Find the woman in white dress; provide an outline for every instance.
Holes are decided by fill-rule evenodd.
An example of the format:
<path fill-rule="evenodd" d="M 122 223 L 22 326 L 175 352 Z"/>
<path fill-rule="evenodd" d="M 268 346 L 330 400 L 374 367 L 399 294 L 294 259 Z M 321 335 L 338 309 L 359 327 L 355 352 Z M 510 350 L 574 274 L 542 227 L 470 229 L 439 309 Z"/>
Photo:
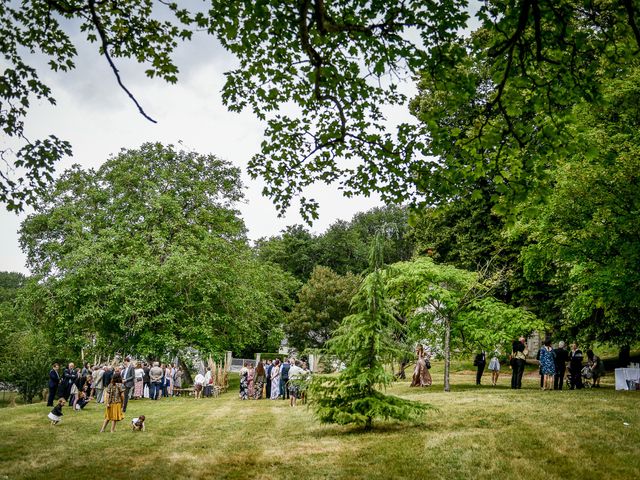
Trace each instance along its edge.
<path fill-rule="evenodd" d="M 271 394 L 270 399 L 275 400 L 279 398 L 280 392 L 280 363 L 279 359 L 276 359 L 274 364 L 271 370 Z"/>
<path fill-rule="evenodd" d="M 492 386 L 496 386 L 499 377 L 500 371 L 500 363 L 498 358 L 499 352 L 495 351 L 490 361 L 488 369 L 492 372 Z"/>

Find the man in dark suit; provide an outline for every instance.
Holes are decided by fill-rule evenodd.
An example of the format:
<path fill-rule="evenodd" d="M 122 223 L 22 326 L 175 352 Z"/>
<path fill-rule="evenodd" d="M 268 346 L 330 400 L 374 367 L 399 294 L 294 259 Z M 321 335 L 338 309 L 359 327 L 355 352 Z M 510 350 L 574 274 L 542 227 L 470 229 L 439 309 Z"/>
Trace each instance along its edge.
<path fill-rule="evenodd" d="M 103 388 L 106 390 L 110 383 L 114 373 L 113 368 L 107 365 L 106 364 L 104 368 L 103 381 Z"/>
<path fill-rule="evenodd" d="M 71 394 L 72 385 L 78 380 L 78 372 L 76 371 L 74 363 L 69 363 L 67 368 L 64 369 L 63 376 L 63 384 L 62 395 L 68 402 Z"/>
<path fill-rule="evenodd" d="M 126 412 L 127 405 L 131 390 L 134 388 L 135 382 L 135 369 L 131 362 L 130 357 L 125 357 L 125 367 L 122 373 L 122 377 L 125 388 L 125 393 L 124 400 L 122 408 L 123 413 Z"/>
<path fill-rule="evenodd" d="M 474 360 L 474 364 L 477 368 L 476 377 L 476 385 L 481 385 L 481 380 L 486 364 L 486 353 L 484 350 L 477 354 Z"/>
<path fill-rule="evenodd" d="M 566 364 L 568 360 L 569 356 L 567 351 L 565 348 L 565 342 L 560 340 L 558 347 L 554 351 L 555 365 L 554 386 L 554 390 L 562 390 L 563 386 L 566 368 Z"/>
<path fill-rule="evenodd" d="M 49 373 L 49 383 L 48 381 L 49 392 L 47 406 L 52 407 L 53 405 L 54 398 L 60 383 L 59 367 L 59 363 L 54 363 L 50 372 Z"/>

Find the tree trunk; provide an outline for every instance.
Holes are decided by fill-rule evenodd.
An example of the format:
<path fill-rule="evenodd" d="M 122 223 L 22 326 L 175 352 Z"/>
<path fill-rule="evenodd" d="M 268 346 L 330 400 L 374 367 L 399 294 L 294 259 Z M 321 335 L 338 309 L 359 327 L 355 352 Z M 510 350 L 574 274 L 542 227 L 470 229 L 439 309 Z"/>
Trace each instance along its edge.
<path fill-rule="evenodd" d="M 445 325 L 444 350 L 445 363 L 444 374 L 444 391 L 449 393 L 450 389 L 450 337 L 451 325 L 449 319 L 445 317 L 444 321 Z"/>

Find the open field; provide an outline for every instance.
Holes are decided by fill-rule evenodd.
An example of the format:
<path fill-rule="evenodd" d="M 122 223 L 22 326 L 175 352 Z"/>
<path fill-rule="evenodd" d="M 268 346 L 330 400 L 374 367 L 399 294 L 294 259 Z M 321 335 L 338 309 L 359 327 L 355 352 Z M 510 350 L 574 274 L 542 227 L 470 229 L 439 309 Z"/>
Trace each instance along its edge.
<path fill-rule="evenodd" d="M 485 374 L 483 387 L 475 387 L 472 371 L 459 370 L 453 377 L 452 392 L 444 394 L 439 366 L 434 365 L 434 387 L 418 390 L 409 388 L 407 383 L 397 383 L 391 393 L 431 403 L 439 410 L 426 415 L 423 425 L 381 424 L 370 435 L 353 428 L 320 425 L 303 405 L 292 410 L 285 401 L 239 401 L 234 390 L 215 399 L 174 398 L 154 402 L 147 400 L 130 402 L 127 420 L 142 413 L 148 417 L 146 433 L 131 432 L 125 419 L 114 434 L 98 433 L 104 409 L 92 404 L 78 414 L 66 408 L 62 424 L 51 427 L 46 416 L 50 409 L 44 403 L 0 409 L 0 479 L 37 478 L 57 479 L 98 478 L 172 479 L 177 478 L 265 479 L 438 478 L 544 479 L 640 479 L 640 392 L 614 392 L 612 375 L 606 376 L 601 389 L 554 392 L 539 391 L 536 371 L 529 373 L 522 391 L 510 391 L 508 369 L 503 371 L 499 387 L 493 388 Z"/>

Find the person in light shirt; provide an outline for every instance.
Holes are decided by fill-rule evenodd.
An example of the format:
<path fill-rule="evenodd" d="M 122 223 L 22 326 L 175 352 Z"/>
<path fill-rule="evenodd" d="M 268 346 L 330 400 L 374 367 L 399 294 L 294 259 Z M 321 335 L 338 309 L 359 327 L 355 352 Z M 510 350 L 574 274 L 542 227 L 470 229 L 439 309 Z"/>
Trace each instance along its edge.
<path fill-rule="evenodd" d="M 212 376 L 210 367 L 208 367 L 207 370 L 206 374 L 204 376 L 204 396 L 206 397 L 210 397 L 212 393 L 211 390 L 212 390 L 211 383 Z"/>
<path fill-rule="evenodd" d="M 201 398 L 203 387 L 205 381 L 205 377 L 200 373 L 198 373 L 195 378 L 194 381 L 194 386 L 195 398 L 197 399 Z"/>
<path fill-rule="evenodd" d="M 298 361 L 291 360 L 291 365 L 289 371 L 289 379 L 288 386 L 290 401 L 290 406 L 295 407 L 297 399 L 300 393 L 300 388 L 299 383 L 302 379 L 306 372 L 300 367 L 300 362 Z"/>

